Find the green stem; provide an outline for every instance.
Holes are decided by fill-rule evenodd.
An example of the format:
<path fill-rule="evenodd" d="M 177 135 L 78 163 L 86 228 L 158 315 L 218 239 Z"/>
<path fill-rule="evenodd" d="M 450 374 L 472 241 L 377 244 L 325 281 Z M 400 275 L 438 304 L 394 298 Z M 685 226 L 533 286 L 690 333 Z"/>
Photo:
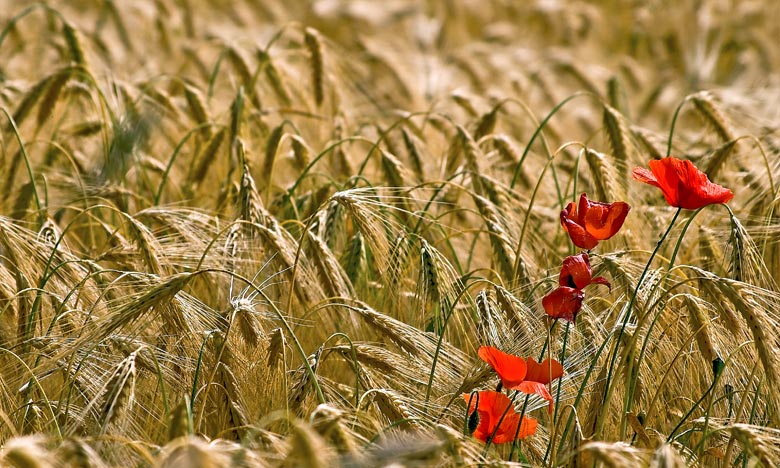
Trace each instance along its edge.
<path fill-rule="evenodd" d="M 553 433 L 550 438 L 550 440 L 546 449 L 542 464 L 545 465 L 550 454 L 551 449 L 554 444 L 554 440 L 555 428 L 557 428 L 557 423 L 559 408 L 560 396 L 562 384 L 562 379 L 560 379 L 558 383 L 555 400 L 555 406 L 553 418 Z M 567 322 L 565 330 L 560 359 L 561 366 L 565 361 L 565 355 L 571 323 Z"/>
<path fill-rule="evenodd" d="M 686 97 L 680 103 L 675 110 L 670 127 L 670 131 L 667 146 L 666 157 L 670 156 L 672 144 L 673 135 L 675 130 L 677 119 L 678 121 L 679 114 L 684 104 L 688 101 L 688 97 Z"/>

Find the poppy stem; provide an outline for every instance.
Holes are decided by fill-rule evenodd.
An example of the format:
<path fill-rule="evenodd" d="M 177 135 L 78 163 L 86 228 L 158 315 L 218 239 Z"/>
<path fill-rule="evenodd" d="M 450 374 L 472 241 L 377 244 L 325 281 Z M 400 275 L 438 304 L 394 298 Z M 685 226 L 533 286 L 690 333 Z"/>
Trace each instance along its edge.
<path fill-rule="evenodd" d="M 718 381 L 717 377 L 713 381 L 711 385 L 693 405 L 683 418 L 682 417 L 678 423 L 672 431 L 667 438 L 667 443 L 672 443 L 674 440 L 677 432 L 685 422 L 691 415 L 695 409 L 699 407 L 699 406 L 715 387 Z M 710 405 L 708 405 L 707 415 L 708 417 L 709 411 Z M 706 425 L 705 429 L 703 433 L 706 433 Z"/>
<path fill-rule="evenodd" d="M 604 398 L 602 401 L 602 406 L 601 413 L 598 419 L 597 428 L 594 436 L 597 441 L 600 436 L 609 408 L 608 402 L 611 398 L 614 388 L 612 378 L 619 350 L 621 339 L 627 325 L 640 288 L 649 270 L 651 265 L 661 246 L 667 238 L 683 208 L 678 208 L 675 213 L 667 229 L 657 243 L 640 276 L 625 312 L 623 320 L 614 344 L 614 351 L 611 357 L 606 380 Z"/>
<path fill-rule="evenodd" d="M 523 419 L 526 411 L 528 402 L 530 397 L 531 396 L 527 394 L 524 401 L 522 409 L 520 415 L 520 421 L 516 430 L 513 440 L 508 459 L 511 463 L 512 457 L 513 459 L 514 452 L 517 446 L 517 438 L 521 430 L 522 426 Z"/>
<path fill-rule="evenodd" d="M 557 422 L 560 396 L 562 384 L 562 379 L 559 379 L 555 400 L 555 406 L 553 418 L 553 431 L 543 459 L 542 466 L 546 464 L 548 456 L 550 453 L 554 443 L 557 433 Z M 567 322 L 565 330 L 560 358 L 561 365 L 563 365 L 565 361 L 565 355 L 571 322 Z"/>
<path fill-rule="evenodd" d="M 678 118 L 682 108 L 689 98 L 687 95 L 680 103 L 675 110 L 670 127 L 670 131 L 667 146 L 666 157 L 670 157 L 671 151 L 673 136 Z"/>

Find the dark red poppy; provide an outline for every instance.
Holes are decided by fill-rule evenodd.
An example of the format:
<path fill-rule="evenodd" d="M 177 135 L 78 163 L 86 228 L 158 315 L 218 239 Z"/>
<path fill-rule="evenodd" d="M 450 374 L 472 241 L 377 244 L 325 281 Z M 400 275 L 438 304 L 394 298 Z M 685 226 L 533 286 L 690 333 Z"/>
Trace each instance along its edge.
<path fill-rule="evenodd" d="M 638 167 L 633 169 L 632 175 L 635 180 L 660 188 L 668 204 L 674 207 L 695 210 L 708 205 L 726 203 L 732 199 L 734 195 L 732 191 L 710 181 L 706 174 L 699 170 L 691 161 L 669 157 L 658 160 L 650 160 L 649 169 Z"/>
<path fill-rule="evenodd" d="M 566 286 L 561 286 L 545 296 L 542 300 L 543 307 L 549 317 L 563 319 L 574 323 L 575 319 L 581 308 L 584 297 L 584 293 L 579 289 Z"/>
<path fill-rule="evenodd" d="M 480 420 L 472 436 L 486 443 L 492 435 L 492 443 L 497 444 L 512 442 L 515 438 L 515 432 L 518 440 L 534 434 L 537 428 L 538 423 L 536 419 L 525 416 L 520 421 L 520 416 L 513 407 L 509 398 L 501 392 L 489 391 L 478 391 L 479 398 L 464 394 L 464 400 L 468 403 L 470 399 L 469 415 L 476 409 Z"/>
<path fill-rule="evenodd" d="M 559 277 L 559 286 L 566 286 L 577 289 L 582 289 L 590 284 L 602 284 L 611 287 L 609 282 L 603 277 L 592 278 L 592 270 L 589 261 L 589 255 L 585 252 L 575 255 L 566 257 L 563 261 L 561 271 Z"/>
<path fill-rule="evenodd" d="M 572 202 L 567 205 L 560 215 L 562 225 L 569 235 L 573 243 L 578 247 L 589 250 L 595 247 L 599 241 L 608 239 L 617 233 L 622 226 L 631 207 L 627 203 L 623 202 L 606 203 L 589 200 L 584 192 L 580 197 L 578 205 Z"/>
<path fill-rule="evenodd" d="M 509 389 L 521 391 L 527 394 L 537 394 L 549 402 L 549 410 L 552 410 L 553 399 L 546 386 L 553 380 L 563 376 L 563 367 L 557 360 L 548 359 L 539 364 L 531 356 L 525 359 L 505 353 L 493 347 L 483 346 L 478 349 L 478 356 L 490 365 L 498 375 L 501 380 L 503 386 Z"/>

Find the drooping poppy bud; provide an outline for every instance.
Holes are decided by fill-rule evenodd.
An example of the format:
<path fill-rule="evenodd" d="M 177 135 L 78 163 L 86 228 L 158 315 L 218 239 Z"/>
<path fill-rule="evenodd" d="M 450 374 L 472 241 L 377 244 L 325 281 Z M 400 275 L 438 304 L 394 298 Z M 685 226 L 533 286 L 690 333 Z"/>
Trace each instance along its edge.
<path fill-rule="evenodd" d="M 581 308 L 584 297 L 584 293 L 578 289 L 566 286 L 561 286 L 545 296 L 542 300 L 543 307 L 549 317 L 563 319 L 574 323 L 577 315 Z"/>
<path fill-rule="evenodd" d="M 566 257 L 563 261 L 561 271 L 559 277 L 559 285 L 571 287 L 580 290 L 591 284 L 602 284 L 611 287 L 609 282 L 603 277 L 592 278 L 592 270 L 589 261 L 589 255 L 585 252 L 575 255 Z"/>

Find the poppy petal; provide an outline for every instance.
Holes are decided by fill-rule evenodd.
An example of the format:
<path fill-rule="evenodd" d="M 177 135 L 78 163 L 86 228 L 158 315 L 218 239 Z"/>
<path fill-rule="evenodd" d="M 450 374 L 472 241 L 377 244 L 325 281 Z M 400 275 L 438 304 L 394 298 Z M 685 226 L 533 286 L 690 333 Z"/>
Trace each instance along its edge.
<path fill-rule="evenodd" d="M 542 303 L 547 315 L 553 318 L 559 318 L 569 321 L 573 323 L 581 307 L 584 295 L 580 290 L 565 286 L 561 286 L 550 293 L 543 298 Z"/>
<path fill-rule="evenodd" d="M 477 439 L 486 442 L 493 436 L 492 442 L 497 444 L 511 442 L 517 432 L 517 440 L 533 434 L 537 427 L 537 420 L 525 416 L 520 422 L 520 416 L 513 407 L 510 399 L 501 392 L 489 391 L 479 391 L 478 403 L 476 397 L 472 398 L 469 394 L 464 394 L 463 398 L 467 403 L 471 400 L 469 412 L 477 411 L 479 415 L 479 421 L 477 427 L 472 435 Z"/>
<path fill-rule="evenodd" d="M 548 401 L 548 412 L 552 414 L 553 404 L 553 398 L 546 386 L 542 383 L 533 381 L 526 381 L 512 388 L 513 390 L 517 390 L 527 394 L 536 394 L 540 396 L 544 399 Z"/>
<path fill-rule="evenodd" d="M 575 216 L 576 222 L 580 225 L 584 226 L 585 225 L 584 221 L 585 215 L 590 208 L 591 202 L 588 198 L 586 193 L 583 192 L 579 199 L 577 210 Z"/>
<path fill-rule="evenodd" d="M 658 181 L 653 173 L 649 170 L 645 168 L 641 167 L 635 167 L 632 172 L 632 177 L 637 181 L 652 185 L 660 188 L 661 187 Z"/>
<path fill-rule="evenodd" d="M 599 277 L 594 278 L 591 280 L 591 284 L 599 284 L 607 286 L 610 290 L 611 292 L 611 285 L 609 281 L 604 277 L 603 276 L 599 276 Z"/>
<path fill-rule="evenodd" d="M 528 370 L 525 382 L 531 381 L 538 382 L 546 385 L 552 381 L 562 376 L 564 372 L 563 368 L 560 362 L 554 359 L 546 359 L 540 363 L 536 362 L 532 357 L 528 357 L 526 360 Z"/>
<path fill-rule="evenodd" d="M 591 202 L 591 207 L 584 215 L 584 224 L 586 231 L 598 240 L 605 240 L 615 235 L 621 228 L 628 214 L 630 207 L 627 203 L 623 202 L 606 203 L 598 202 Z"/>
<path fill-rule="evenodd" d="M 561 221 L 564 228 L 566 230 L 575 246 L 588 250 L 592 249 L 598 245 L 598 240 L 586 231 L 584 227 L 578 224 L 573 220 L 564 217 L 563 211 L 561 214 Z"/>
<path fill-rule="evenodd" d="M 681 172 L 685 171 L 681 160 L 674 158 L 665 158 L 662 160 L 653 160 L 648 163 L 650 169 L 655 176 L 666 200 L 669 205 L 679 207 L 680 205 L 679 200 L 680 190 L 685 190 L 681 183 L 684 177 Z"/>
<path fill-rule="evenodd" d="M 520 414 L 514 413 L 510 415 L 507 415 L 499 428 L 493 441 L 496 444 L 512 442 L 515 438 L 515 434 L 517 434 L 516 439 L 519 440 L 534 434 L 538 425 L 538 421 L 532 417 L 525 416 L 520 421 Z M 520 426 L 519 432 L 518 425 Z"/>
<path fill-rule="evenodd" d="M 732 191 L 717 184 L 712 183 L 704 172 L 695 167 L 692 162 L 685 160 L 680 168 L 680 178 L 690 186 L 690 190 L 681 191 L 679 198 L 680 206 L 687 209 L 697 209 L 702 206 L 710 204 L 717 204 L 729 202 L 733 197 Z"/>
<path fill-rule="evenodd" d="M 508 388 L 512 387 L 525 379 L 527 369 L 525 360 L 516 356 L 505 353 L 493 347 L 487 346 L 481 346 L 478 351 L 478 356 L 490 365 L 498 375 L 503 385 Z"/>

